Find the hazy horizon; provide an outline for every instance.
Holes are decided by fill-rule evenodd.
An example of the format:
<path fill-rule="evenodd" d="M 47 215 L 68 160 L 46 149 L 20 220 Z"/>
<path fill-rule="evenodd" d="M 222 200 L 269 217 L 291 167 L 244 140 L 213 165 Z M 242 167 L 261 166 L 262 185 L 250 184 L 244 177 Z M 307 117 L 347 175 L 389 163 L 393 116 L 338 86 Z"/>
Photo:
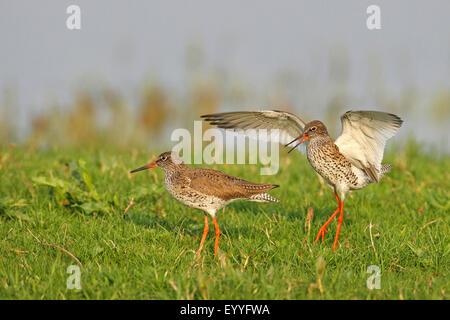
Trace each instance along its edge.
<path fill-rule="evenodd" d="M 246 93 L 245 98 L 236 101 L 244 107 L 270 107 L 274 102 L 291 106 L 300 117 L 324 119 L 326 109 L 337 92 L 343 92 L 348 109 L 366 108 L 398 112 L 406 121 L 401 135 L 405 138 L 411 132 L 420 141 L 430 141 L 442 151 L 449 151 L 447 111 L 436 125 L 428 115 L 430 103 L 441 93 L 447 96 L 450 91 L 450 27 L 448 21 L 450 1 L 351 1 L 330 3 L 323 1 L 229 1 L 220 3 L 208 1 L 176 1 L 168 2 L 146 1 L 4 1 L 0 1 L 0 37 L 2 45 L 0 52 L 0 103 L 4 106 L 8 89 L 17 95 L 19 127 L 26 132 L 31 117 L 54 104 L 64 107 L 70 105 L 77 91 L 86 87 L 100 88 L 108 87 L 118 91 L 129 103 L 132 108 L 138 103 L 139 93 L 145 81 L 156 81 L 173 93 L 177 108 L 184 108 L 183 101 L 190 82 L 220 77 L 223 86 L 239 86 Z M 68 30 L 65 23 L 68 16 L 65 9 L 73 3 L 81 7 L 82 30 Z M 370 31 L 366 26 L 366 8 L 372 4 L 380 5 L 382 29 Z M 225 98 L 220 109 L 231 110 L 236 102 Z M 407 105 L 403 110 L 391 108 L 403 104 Z M 385 105 L 380 105 L 380 94 Z"/>

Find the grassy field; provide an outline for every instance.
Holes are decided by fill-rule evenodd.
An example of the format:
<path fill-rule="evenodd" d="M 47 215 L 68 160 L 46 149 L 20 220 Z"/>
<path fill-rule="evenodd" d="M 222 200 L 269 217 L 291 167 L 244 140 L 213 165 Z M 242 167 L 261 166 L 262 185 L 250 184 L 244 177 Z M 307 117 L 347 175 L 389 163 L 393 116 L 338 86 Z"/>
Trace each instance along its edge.
<path fill-rule="evenodd" d="M 324 243 L 314 244 L 317 231 L 336 208 L 335 199 L 330 189 L 320 182 L 302 154 L 289 155 L 282 153 L 279 174 L 272 176 L 259 176 L 259 166 L 227 165 L 213 168 L 254 181 L 281 184 L 270 193 L 283 201 L 279 204 L 233 203 L 217 214 L 221 229 L 220 258 L 214 258 L 214 233 L 211 228 L 200 261 L 194 259 L 203 229 L 203 216 L 201 212 L 184 206 L 169 196 L 163 185 L 163 172 L 158 168 L 131 176 L 128 171 L 147 163 L 156 153 L 133 150 L 74 149 L 41 151 L 24 147 L 0 147 L 0 299 L 450 299 L 449 250 L 449 200 L 450 160 L 448 156 L 425 155 L 413 144 L 399 152 L 388 152 L 384 162 L 394 164 L 393 170 L 380 182 L 348 196 L 345 203 L 344 220 L 338 249 L 333 253 L 332 248 L 337 222 L 331 222 Z M 67 267 L 78 264 L 69 252 L 81 262 L 81 289 L 68 289 L 66 283 L 69 276 Z M 372 264 L 381 268 L 380 289 L 369 290 L 365 282 L 370 275 L 367 270 Z"/>

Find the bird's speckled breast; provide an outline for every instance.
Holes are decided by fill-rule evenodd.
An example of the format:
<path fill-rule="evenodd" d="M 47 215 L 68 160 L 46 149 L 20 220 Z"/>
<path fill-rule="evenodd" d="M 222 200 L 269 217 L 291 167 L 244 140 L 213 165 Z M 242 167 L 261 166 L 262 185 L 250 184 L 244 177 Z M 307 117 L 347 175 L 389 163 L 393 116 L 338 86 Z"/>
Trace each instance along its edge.
<path fill-rule="evenodd" d="M 358 189 L 367 184 L 366 179 L 360 169 L 355 167 L 340 153 L 338 148 L 331 139 L 315 139 L 310 141 L 307 147 L 307 158 L 311 165 L 329 184 L 334 186 L 341 185 L 346 185 L 350 189 Z"/>

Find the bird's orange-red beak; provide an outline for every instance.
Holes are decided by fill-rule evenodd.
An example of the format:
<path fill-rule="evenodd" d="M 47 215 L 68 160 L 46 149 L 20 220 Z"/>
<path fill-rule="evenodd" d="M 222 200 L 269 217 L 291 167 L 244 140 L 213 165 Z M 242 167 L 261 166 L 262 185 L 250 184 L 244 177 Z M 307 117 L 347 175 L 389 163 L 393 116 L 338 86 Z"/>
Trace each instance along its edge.
<path fill-rule="evenodd" d="M 301 135 L 286 145 L 287 146 L 288 146 L 298 140 L 300 140 L 294 147 L 290 149 L 288 153 L 289 153 L 295 149 L 295 148 L 308 139 L 308 136 L 304 134 Z"/>
<path fill-rule="evenodd" d="M 135 169 L 129 172 L 132 173 L 148 169 L 152 168 L 157 167 L 157 163 L 156 162 L 152 162 L 152 163 L 146 165 L 139 168 Z"/>

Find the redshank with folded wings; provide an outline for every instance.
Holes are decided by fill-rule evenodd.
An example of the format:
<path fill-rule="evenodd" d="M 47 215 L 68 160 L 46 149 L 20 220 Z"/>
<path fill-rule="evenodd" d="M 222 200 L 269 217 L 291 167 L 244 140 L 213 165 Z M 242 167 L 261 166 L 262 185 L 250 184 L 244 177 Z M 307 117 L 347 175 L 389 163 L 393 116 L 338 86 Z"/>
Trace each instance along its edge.
<path fill-rule="evenodd" d="M 215 246 L 214 253 L 217 257 L 220 231 L 216 218 L 216 212 L 230 203 L 239 200 L 244 200 L 256 202 L 279 202 L 279 200 L 266 193 L 270 190 L 279 187 L 278 185 L 261 183 L 250 182 L 224 173 L 220 171 L 210 169 L 191 167 L 186 166 L 179 155 L 175 152 L 164 152 L 153 162 L 130 172 L 132 173 L 152 168 L 158 167 L 163 169 L 165 173 L 165 186 L 168 192 L 176 199 L 182 203 L 190 207 L 202 210 L 204 213 L 204 230 L 197 253 L 199 258 L 209 229 L 207 215 L 208 214 L 212 217 L 215 228 Z"/>

